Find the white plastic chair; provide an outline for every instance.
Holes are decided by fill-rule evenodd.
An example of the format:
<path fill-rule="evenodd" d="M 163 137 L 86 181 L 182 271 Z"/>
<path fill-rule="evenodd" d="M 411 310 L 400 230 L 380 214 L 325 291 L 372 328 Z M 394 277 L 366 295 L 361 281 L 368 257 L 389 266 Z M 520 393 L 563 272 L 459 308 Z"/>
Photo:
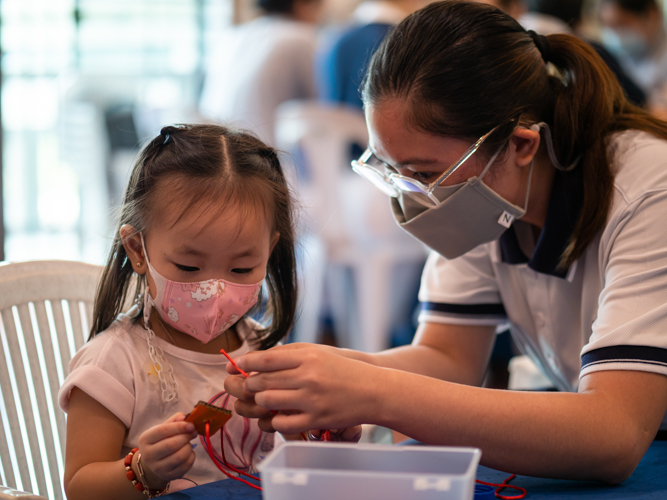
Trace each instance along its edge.
<path fill-rule="evenodd" d="M 276 116 L 276 141 L 278 148 L 297 155 L 302 161 L 293 184 L 307 218 L 301 226 L 307 262 L 302 271 L 302 318 L 297 324 L 297 340 L 314 342 L 318 309 L 321 305 L 322 276 L 333 267 L 352 269 L 355 298 L 350 302 L 341 272 L 328 281 L 336 331 L 342 338 L 342 343 L 356 349 L 374 352 L 387 347 L 394 308 L 392 304 L 414 300 L 405 293 L 406 288 L 391 282 L 397 266 L 413 266 L 418 274 L 426 256 L 425 248 L 397 226 L 391 214 L 388 197 L 352 171 L 349 162 L 350 144 L 355 143 L 363 147 L 367 144 L 368 134 L 363 114 L 356 108 L 328 105 L 312 101 L 292 101 L 279 106 Z"/>
<path fill-rule="evenodd" d="M 94 265 L 63 261 L 36 261 L 0 264 L 0 484 L 19 490 L 32 492 L 53 500 L 65 499 L 63 484 L 66 420 L 57 402 L 57 393 L 67 374 L 70 359 L 87 339 L 96 287 L 102 268 Z"/>

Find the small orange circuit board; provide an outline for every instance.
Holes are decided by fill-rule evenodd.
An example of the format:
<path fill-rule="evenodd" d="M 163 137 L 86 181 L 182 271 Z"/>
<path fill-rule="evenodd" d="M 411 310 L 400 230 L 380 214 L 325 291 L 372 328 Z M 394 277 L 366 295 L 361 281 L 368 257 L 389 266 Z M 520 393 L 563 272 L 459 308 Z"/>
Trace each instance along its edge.
<path fill-rule="evenodd" d="M 210 423 L 209 435 L 213 435 L 219 431 L 232 416 L 231 411 L 214 406 L 203 401 L 199 401 L 195 406 L 194 410 L 186 416 L 185 421 L 193 423 L 198 434 L 202 435 L 206 435 L 206 422 Z"/>

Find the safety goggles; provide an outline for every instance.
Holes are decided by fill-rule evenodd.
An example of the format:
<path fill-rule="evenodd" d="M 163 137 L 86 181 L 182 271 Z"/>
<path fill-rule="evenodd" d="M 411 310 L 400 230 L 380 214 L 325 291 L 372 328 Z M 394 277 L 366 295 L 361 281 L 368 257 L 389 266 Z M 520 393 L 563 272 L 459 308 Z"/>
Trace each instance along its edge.
<path fill-rule="evenodd" d="M 460 159 L 445 171 L 433 182 L 427 185 L 415 179 L 393 172 L 389 171 L 392 167 L 377 158 L 369 147 L 358 159 L 351 162 L 353 170 L 366 179 L 390 197 L 397 197 L 401 194 L 410 197 L 424 206 L 431 208 L 437 207 L 441 203 L 433 193 L 436 188 L 450 176 L 478 150 L 484 142 L 498 127 L 494 127 L 491 131 L 479 138 L 464 154 Z"/>

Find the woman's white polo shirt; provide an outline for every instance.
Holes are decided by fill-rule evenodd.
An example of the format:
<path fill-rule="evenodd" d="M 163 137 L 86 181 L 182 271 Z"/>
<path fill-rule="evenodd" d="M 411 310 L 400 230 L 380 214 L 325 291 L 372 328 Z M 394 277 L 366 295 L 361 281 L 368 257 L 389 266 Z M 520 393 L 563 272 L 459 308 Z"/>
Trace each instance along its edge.
<path fill-rule="evenodd" d="M 643 132 L 629 131 L 616 135 L 611 142 L 615 172 L 613 201 L 607 224 L 579 260 L 567 270 L 558 270 L 559 259 L 574 229 L 583 200 L 582 165 L 569 172 L 556 172 L 545 225 L 538 241 L 534 242 L 527 224 L 518 221 L 496 241 L 478 247 L 460 258 L 447 260 L 433 252 L 424 269 L 419 297 L 422 304 L 419 322 L 473 325 L 497 325 L 508 323 L 514 339 L 522 350 L 541 366 L 559 390 L 576 391 L 580 377 L 601 370 L 629 370 L 653 372 L 667 375 L 667 142 Z"/>

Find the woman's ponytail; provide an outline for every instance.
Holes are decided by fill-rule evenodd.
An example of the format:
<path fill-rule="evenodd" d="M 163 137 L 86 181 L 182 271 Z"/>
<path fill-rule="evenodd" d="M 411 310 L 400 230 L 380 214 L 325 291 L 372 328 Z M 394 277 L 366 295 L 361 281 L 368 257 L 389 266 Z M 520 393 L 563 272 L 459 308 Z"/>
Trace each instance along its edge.
<path fill-rule="evenodd" d="M 560 267 L 566 269 L 584 252 L 604 225 L 612 202 L 613 174 L 608 156 L 608 143 L 610 128 L 618 111 L 629 105 L 614 75 L 590 45 L 575 37 L 566 35 L 552 35 L 547 37 L 551 50 L 551 62 L 560 73 L 559 77 L 552 77 L 551 83 L 555 97 L 552 128 L 554 147 L 560 163 L 568 165 L 579 159 L 577 168 L 583 169 L 583 202 L 580 215 L 569 243 L 561 257 Z"/>

